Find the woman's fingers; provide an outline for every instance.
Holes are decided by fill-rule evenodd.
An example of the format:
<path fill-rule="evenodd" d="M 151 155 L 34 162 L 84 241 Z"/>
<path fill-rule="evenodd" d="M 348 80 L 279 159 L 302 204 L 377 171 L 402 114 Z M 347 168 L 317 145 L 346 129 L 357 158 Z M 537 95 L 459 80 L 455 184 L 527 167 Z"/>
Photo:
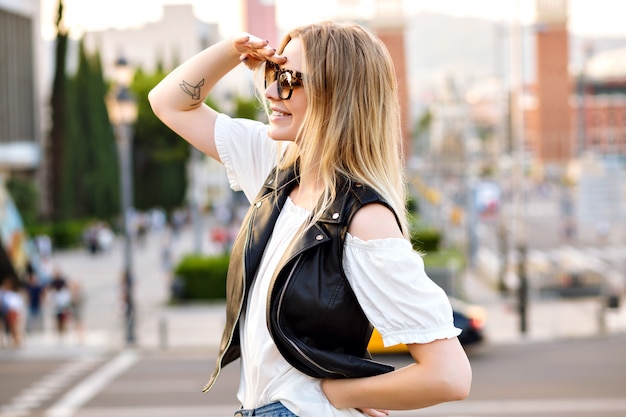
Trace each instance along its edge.
<path fill-rule="evenodd" d="M 234 35 L 233 38 L 233 43 L 235 44 L 239 44 L 247 42 L 250 38 L 251 35 L 247 33 L 239 33 L 241 34 Z"/>
<path fill-rule="evenodd" d="M 241 34 L 233 36 L 233 45 L 238 52 L 243 53 L 250 52 L 266 48 L 269 48 L 269 41 L 262 39 L 246 33 Z"/>
<path fill-rule="evenodd" d="M 270 60 L 279 64 L 284 64 L 287 60 L 277 53 L 275 48 L 271 46 L 268 41 L 246 33 L 241 33 L 233 37 L 233 45 L 236 51 L 240 54 L 240 58 L 242 62 L 246 62 L 250 60 L 261 62 L 266 60 Z"/>
<path fill-rule="evenodd" d="M 286 62 L 286 58 L 277 54 L 273 52 L 265 54 L 251 52 L 249 53 L 244 53 L 240 55 L 240 61 L 249 68 L 253 69 L 266 61 L 271 61 L 277 64 L 281 65 Z"/>
<path fill-rule="evenodd" d="M 242 33 L 237 35 L 233 36 L 232 41 L 233 47 L 240 55 L 239 57 L 241 62 L 247 67 L 252 70 L 268 60 L 280 65 L 284 64 L 287 59 L 277 53 L 276 49 L 270 46 L 269 41 L 254 36 L 247 33 Z"/>
<path fill-rule="evenodd" d="M 361 408 L 360 411 L 364 414 L 371 417 L 386 417 L 390 414 L 388 410 L 380 410 L 368 408 Z"/>

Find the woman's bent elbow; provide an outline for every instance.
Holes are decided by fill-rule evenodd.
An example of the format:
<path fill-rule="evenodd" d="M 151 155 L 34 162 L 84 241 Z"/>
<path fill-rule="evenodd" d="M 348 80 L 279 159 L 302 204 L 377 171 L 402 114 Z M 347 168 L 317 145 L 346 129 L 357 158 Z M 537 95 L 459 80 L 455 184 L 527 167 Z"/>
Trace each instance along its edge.
<path fill-rule="evenodd" d="M 157 86 L 148 93 L 147 98 L 150 105 L 152 111 L 157 118 L 169 126 L 167 121 L 172 119 L 172 115 L 174 115 L 174 109 L 170 105 L 167 99 L 158 89 Z"/>
<path fill-rule="evenodd" d="M 468 360 L 464 361 L 457 361 L 454 365 L 450 364 L 437 370 L 433 375 L 436 375 L 431 383 L 437 393 L 437 403 L 453 401 L 460 401 L 466 399 L 470 393 L 472 378 L 471 368 Z"/>
<path fill-rule="evenodd" d="M 471 387 L 471 379 L 466 381 L 457 381 L 450 389 L 449 394 L 450 396 L 449 401 L 460 401 L 465 399 L 469 396 Z"/>
<path fill-rule="evenodd" d="M 160 101 L 158 98 L 158 93 L 155 92 L 155 89 L 153 89 L 149 91 L 147 98 L 152 110 L 157 117 L 159 114 L 159 106 Z"/>
<path fill-rule="evenodd" d="M 458 401 L 466 399 L 470 394 L 472 378 L 471 368 L 467 362 L 467 366 L 462 367 L 454 372 L 447 378 L 446 389 L 447 401 Z"/>

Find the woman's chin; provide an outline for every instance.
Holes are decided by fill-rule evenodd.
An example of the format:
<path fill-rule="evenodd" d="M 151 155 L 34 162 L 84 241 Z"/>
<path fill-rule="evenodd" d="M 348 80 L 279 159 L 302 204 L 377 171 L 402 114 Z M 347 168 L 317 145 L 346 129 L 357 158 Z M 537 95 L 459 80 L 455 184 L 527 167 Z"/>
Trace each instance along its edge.
<path fill-rule="evenodd" d="M 270 126 L 269 130 L 268 131 L 268 136 L 272 139 L 276 141 L 290 141 L 290 142 L 294 141 L 294 136 L 289 134 L 285 132 L 280 129 L 274 129 Z"/>

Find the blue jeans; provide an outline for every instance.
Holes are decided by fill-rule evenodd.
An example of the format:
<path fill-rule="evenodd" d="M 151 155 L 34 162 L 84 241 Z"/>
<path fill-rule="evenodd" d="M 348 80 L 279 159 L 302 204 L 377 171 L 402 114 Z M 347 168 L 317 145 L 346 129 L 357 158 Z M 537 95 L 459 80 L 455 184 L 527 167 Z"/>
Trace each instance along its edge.
<path fill-rule="evenodd" d="M 298 417 L 290 411 L 283 405 L 279 402 L 274 402 L 256 409 L 242 409 L 238 410 L 234 413 L 234 417 L 249 417 L 253 416 L 258 417 Z"/>

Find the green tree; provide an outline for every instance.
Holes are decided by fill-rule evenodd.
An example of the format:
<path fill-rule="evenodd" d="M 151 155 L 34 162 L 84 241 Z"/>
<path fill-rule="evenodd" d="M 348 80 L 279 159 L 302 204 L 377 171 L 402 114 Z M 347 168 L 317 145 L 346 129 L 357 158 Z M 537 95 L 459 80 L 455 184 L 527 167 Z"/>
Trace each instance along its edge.
<path fill-rule="evenodd" d="M 134 202 L 137 208 L 143 210 L 155 207 L 162 207 L 167 210 L 179 207 L 183 204 L 187 187 L 186 164 L 189 157 L 189 145 L 175 133 L 165 126 L 153 113 L 147 100 L 147 93 L 167 74 L 161 69 L 152 74 L 147 74 L 142 70 L 137 70 L 131 87 L 137 98 L 138 115 L 134 130 L 133 153 Z"/>
<path fill-rule="evenodd" d="M 105 103 L 106 87 L 103 77 L 99 53 L 88 57 L 82 40 L 79 45 L 78 64 L 77 72 L 70 80 L 68 87 L 68 118 L 66 122 L 67 130 L 63 160 L 63 183 L 61 207 L 66 219 L 91 218 L 110 219 L 119 212 L 118 160 L 113 132 L 109 123 Z"/>
<path fill-rule="evenodd" d="M 138 117 L 135 126 L 133 146 L 134 201 L 137 208 L 143 210 L 155 207 L 162 207 L 168 210 L 184 205 L 188 186 L 187 167 L 190 156 L 190 145 L 167 127 L 154 115 L 147 100 L 148 93 L 167 73 L 159 63 L 156 71 L 150 75 L 140 69 L 135 74 L 132 89 L 138 100 Z M 254 119 L 259 119 L 261 114 L 257 99 L 253 97 L 249 99 L 237 96 L 232 117 L 244 117 Z M 205 100 L 209 106 L 219 111 L 220 105 L 210 96 Z"/>
<path fill-rule="evenodd" d="M 90 211 L 98 217 L 109 218 L 119 213 L 120 209 L 120 197 L 119 161 L 115 137 L 109 118 L 105 102 L 109 87 L 104 78 L 100 53 L 97 51 L 88 59 L 94 84 L 92 124 L 94 135 L 94 141 L 97 146 L 93 156 L 98 168 L 98 175 L 96 179 L 97 190 L 94 190 L 94 194 Z"/>
<path fill-rule="evenodd" d="M 34 181 L 29 178 L 14 175 L 8 179 L 6 186 L 8 191 L 12 198 L 20 213 L 25 226 L 28 229 L 37 223 L 37 190 Z"/>
<path fill-rule="evenodd" d="M 54 75 L 50 100 L 51 120 L 51 128 L 49 134 L 49 148 L 46 156 L 49 163 L 49 170 L 47 174 L 48 203 L 49 211 L 46 215 L 54 220 L 62 219 L 62 214 L 60 210 L 60 204 L 62 185 L 62 176 L 64 145 L 66 130 L 66 109 L 67 95 L 66 61 L 68 37 L 68 31 L 63 22 L 63 0 L 59 0 L 57 12 L 56 27 L 55 62 Z"/>

